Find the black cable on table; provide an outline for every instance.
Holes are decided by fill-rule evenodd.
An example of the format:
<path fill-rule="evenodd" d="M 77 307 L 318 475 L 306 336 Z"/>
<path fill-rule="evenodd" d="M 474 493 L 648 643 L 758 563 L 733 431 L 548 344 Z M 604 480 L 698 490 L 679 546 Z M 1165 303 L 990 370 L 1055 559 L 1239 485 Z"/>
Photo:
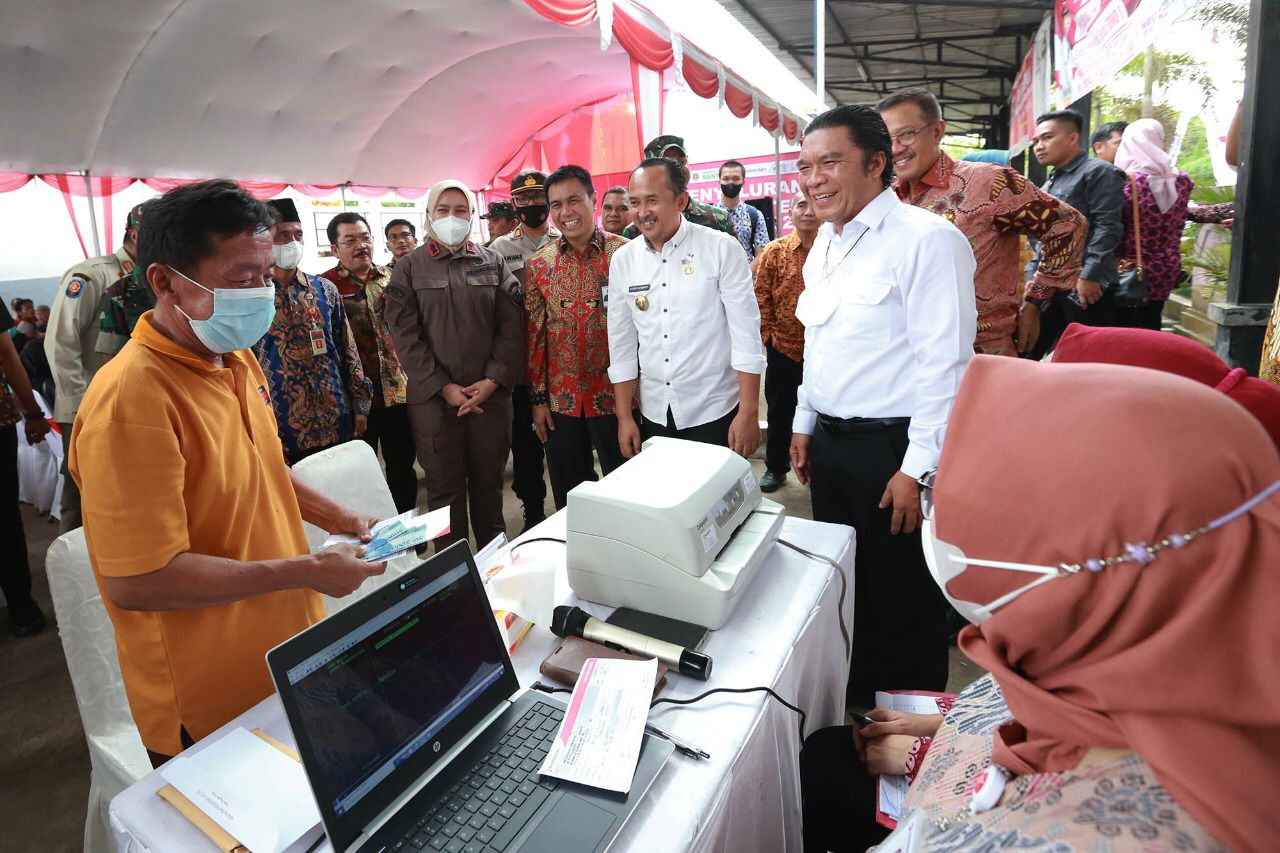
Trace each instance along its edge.
<path fill-rule="evenodd" d="M 764 692 L 784 706 L 799 715 L 799 726 L 800 742 L 803 743 L 806 724 L 806 714 L 802 709 L 786 701 L 771 688 L 762 686 L 740 688 L 724 687 L 710 689 L 689 699 L 665 698 L 656 699 L 650 703 L 650 709 L 658 705 L 665 704 L 676 706 L 692 705 L 714 694 L 721 693 L 742 694 Z M 557 693 L 571 693 L 572 689 L 552 687 L 535 681 L 530 687 L 541 692 L 550 694 Z"/>
<path fill-rule="evenodd" d="M 567 540 L 562 538 L 545 536 L 526 539 L 518 539 L 509 546 L 512 549 L 528 544 L 540 542 L 554 542 L 567 545 Z"/>
<path fill-rule="evenodd" d="M 843 608 L 847 589 L 847 581 L 843 567 L 833 559 L 824 555 L 813 552 L 779 537 L 778 543 L 812 559 L 826 562 L 834 568 L 841 581 L 838 603 L 838 619 L 847 654 L 851 655 L 852 650 L 850 640 L 850 635 L 844 620 Z"/>
<path fill-rule="evenodd" d="M 654 700 L 650 705 L 651 709 L 659 704 L 682 705 L 689 705 L 700 701 L 716 693 L 723 693 L 742 694 L 764 692 L 784 706 L 799 715 L 799 728 L 800 742 L 803 744 L 806 720 L 806 714 L 802 709 L 788 702 L 776 693 L 772 688 L 762 686 L 740 688 L 724 687 L 711 689 L 689 699 L 661 698 Z"/>

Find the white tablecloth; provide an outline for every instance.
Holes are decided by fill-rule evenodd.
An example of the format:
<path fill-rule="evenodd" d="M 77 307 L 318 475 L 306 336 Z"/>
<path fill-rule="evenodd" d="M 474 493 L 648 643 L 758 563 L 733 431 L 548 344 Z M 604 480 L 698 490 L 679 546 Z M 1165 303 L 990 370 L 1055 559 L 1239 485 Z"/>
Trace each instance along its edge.
<path fill-rule="evenodd" d="M 800 747 L 797 716 L 762 692 L 742 695 L 718 694 L 691 706 L 658 706 L 650 716 L 652 723 L 709 751 L 711 759 L 696 761 L 676 753 L 665 767 L 613 845 L 613 851 L 780 851 L 801 849 L 800 793 L 797 758 Z M 853 631 L 853 531 L 848 527 L 787 518 L 781 537 L 841 564 L 846 584 L 830 565 L 775 545 L 726 626 L 712 633 L 702 649 L 714 658 L 713 677 L 706 683 L 672 674 L 661 696 L 688 698 L 713 687 L 768 686 L 807 712 L 806 734 L 844 721 L 848 650 L 841 632 L 838 614 L 842 585 L 844 624 Z M 214 851 L 216 847 L 155 793 L 164 783 L 156 771 L 117 796 L 109 806 L 112 829 L 121 851 Z M 195 746 L 196 751 L 236 727 L 260 727 L 286 743 L 294 743 L 278 699 L 273 695 Z M 545 627 L 535 626 L 512 657 L 522 686 L 538 680 L 538 666 L 559 642 Z M 561 569 L 556 600 L 576 604 L 602 618 L 610 609 L 579 601 L 569 589 Z M 523 538 L 564 535 L 564 513 L 558 513 Z M 563 546 L 556 543 L 529 543 L 529 553 L 563 564 Z"/>

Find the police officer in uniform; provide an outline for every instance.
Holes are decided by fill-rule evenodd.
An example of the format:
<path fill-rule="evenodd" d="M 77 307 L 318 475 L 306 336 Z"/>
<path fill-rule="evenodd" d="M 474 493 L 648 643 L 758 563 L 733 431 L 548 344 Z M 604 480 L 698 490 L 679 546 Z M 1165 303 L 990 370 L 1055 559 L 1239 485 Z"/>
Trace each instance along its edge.
<path fill-rule="evenodd" d="M 690 222 L 737 236 L 727 211 L 721 208 L 699 202 L 690 195 L 683 213 L 685 218 Z M 644 149 L 645 158 L 665 157 L 676 161 L 684 172 L 687 183 L 691 177 L 683 138 L 675 135 L 662 135 L 652 140 Z M 623 230 L 622 236 L 632 240 L 641 233 L 634 223 Z"/>
<path fill-rule="evenodd" d="M 549 208 L 546 194 L 544 173 L 525 169 L 512 180 L 513 207 L 519 223 L 512 232 L 493 241 L 490 247 L 502 256 L 519 283 L 518 304 L 524 306 L 525 265 L 536 251 L 560 237 L 559 232 L 548 226 Z M 513 416 L 512 431 L 513 491 L 523 504 L 525 531 L 545 518 L 546 486 L 543 473 L 544 449 L 534 430 L 529 385 L 522 375 L 512 394 Z"/>
<path fill-rule="evenodd" d="M 111 254 L 89 259 L 72 267 L 64 274 L 52 306 L 45 341 L 45 349 L 57 392 L 54 408 L 54 418 L 61 432 L 64 452 L 64 487 L 61 504 L 60 534 L 81 527 L 80 492 L 73 478 L 66 476 L 65 463 L 77 410 L 90 382 L 103 362 L 97 348 L 100 333 L 103 302 L 109 288 L 134 272 L 138 229 L 136 206 L 126 221 L 125 235 L 120 248 Z"/>
<path fill-rule="evenodd" d="M 514 205 L 508 201 L 494 201 L 488 205 L 488 212 L 480 216 L 483 221 L 488 219 L 490 238 L 484 245 L 490 248 L 497 239 L 510 233 L 516 228 L 517 219 Z"/>

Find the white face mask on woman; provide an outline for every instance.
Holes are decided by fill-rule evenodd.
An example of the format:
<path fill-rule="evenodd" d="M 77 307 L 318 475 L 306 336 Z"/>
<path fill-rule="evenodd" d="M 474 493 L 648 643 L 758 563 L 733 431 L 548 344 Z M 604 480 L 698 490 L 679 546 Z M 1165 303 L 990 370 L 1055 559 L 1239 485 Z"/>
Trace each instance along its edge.
<path fill-rule="evenodd" d="M 454 248 L 463 244 L 469 236 L 471 229 L 471 221 L 455 216 L 450 215 L 431 221 L 432 231 L 438 241 L 450 248 Z"/>
<path fill-rule="evenodd" d="M 1156 560 L 1163 550 L 1186 548 L 1193 540 L 1245 515 L 1280 491 L 1280 480 L 1274 483 L 1232 511 L 1195 530 L 1167 536 L 1156 542 L 1128 544 L 1124 554 L 1106 558 L 1091 558 L 1079 563 L 1051 566 L 970 558 L 956 546 L 937 538 L 934 530 L 932 498 L 933 476 L 931 472 L 918 481 L 922 487 L 922 505 L 925 517 L 922 527 L 922 544 L 928 569 L 947 600 L 966 620 L 975 625 L 981 625 L 998 609 L 1030 590 L 1056 578 L 1069 576 L 1083 572 L 1095 573 L 1123 563 L 1132 563 L 1139 569 Z M 985 604 L 958 599 L 948 591 L 948 584 L 971 566 L 1016 571 L 1037 575 L 1036 579 Z"/>

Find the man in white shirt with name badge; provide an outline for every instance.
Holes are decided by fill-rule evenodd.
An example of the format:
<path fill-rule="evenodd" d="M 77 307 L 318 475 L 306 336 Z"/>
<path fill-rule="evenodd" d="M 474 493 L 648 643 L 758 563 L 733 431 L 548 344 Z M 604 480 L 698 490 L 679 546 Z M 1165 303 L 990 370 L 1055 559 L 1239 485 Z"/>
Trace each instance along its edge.
<path fill-rule="evenodd" d="M 758 419 L 759 384 L 766 363 L 760 336 L 760 317 L 749 267 L 739 242 L 731 235 L 688 222 L 682 214 L 687 197 L 687 177 L 678 162 L 665 158 L 649 158 L 631 173 L 629 188 L 630 203 L 641 237 L 618 249 L 611 260 L 607 298 L 607 322 L 610 358 L 609 379 L 614 383 L 620 448 L 627 459 L 639 452 L 642 436 L 666 436 L 727 446 L 746 458 L 762 443 Z M 639 375 L 642 428 L 635 420 L 632 404 Z"/>
<path fill-rule="evenodd" d="M 898 688 L 944 691 L 948 674 L 947 605 L 925 564 L 920 540 L 921 502 L 917 480 L 936 468 L 952 402 L 973 349 L 977 323 L 973 278 L 976 263 L 967 238 L 945 218 L 900 202 L 892 189 L 892 142 L 882 118 L 868 106 L 840 106 L 816 117 L 806 130 L 798 165 L 803 189 L 822 225 L 804 267 L 805 286 L 795 314 L 805 327 L 804 366 L 791 448 L 792 464 L 801 482 L 810 482 L 815 520 L 852 525 L 856 530 L 854 643 L 848 695 L 851 704 L 873 706 L 875 691 Z"/>

